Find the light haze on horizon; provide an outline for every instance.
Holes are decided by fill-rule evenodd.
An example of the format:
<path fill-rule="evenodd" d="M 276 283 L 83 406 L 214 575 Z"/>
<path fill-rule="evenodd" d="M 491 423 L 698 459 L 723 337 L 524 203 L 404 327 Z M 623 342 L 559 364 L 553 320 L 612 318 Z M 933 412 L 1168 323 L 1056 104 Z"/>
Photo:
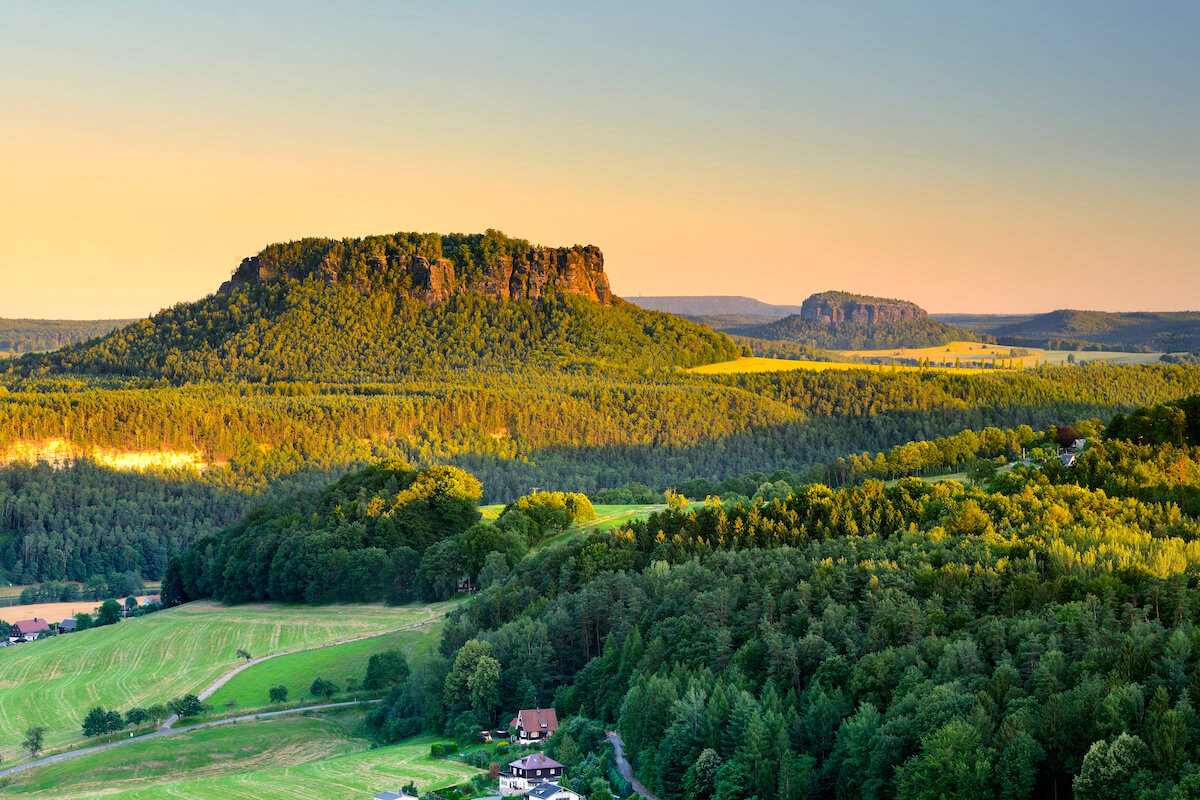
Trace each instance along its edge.
<path fill-rule="evenodd" d="M 796 306 L 812 292 L 835 289 L 913 300 L 933 312 L 1014 313 L 1069 308 L 1109 310 L 1196 310 L 1200 303 L 1200 2 L 981 2 L 873 0 L 855 3 L 391 3 L 385 2 L 7 3 L 0 38 L 0 317 L 133 318 L 214 292 L 244 258 L 272 242 L 311 236 L 358 236 L 399 231 L 480 232 L 490 227 L 545 245 L 597 244 L 617 295 L 741 295 Z"/>

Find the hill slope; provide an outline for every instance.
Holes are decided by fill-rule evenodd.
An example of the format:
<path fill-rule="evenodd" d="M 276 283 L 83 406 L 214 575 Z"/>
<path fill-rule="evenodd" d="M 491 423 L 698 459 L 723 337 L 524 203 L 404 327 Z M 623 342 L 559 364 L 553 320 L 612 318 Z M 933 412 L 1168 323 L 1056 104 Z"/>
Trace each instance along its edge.
<path fill-rule="evenodd" d="M 1200 312 L 1112 312 L 1061 309 L 1040 315 L 991 315 L 937 314 L 937 318 L 947 323 L 996 336 L 1000 343 L 1007 344 L 1048 347 L 1055 349 L 1088 349 L 1087 345 L 1103 345 L 1107 349 L 1145 349 L 1159 351 L 1180 351 L 1200 348 Z"/>
<path fill-rule="evenodd" d="M 94 342 L 51 354 L 25 356 L 11 368 L 23 374 L 75 374 L 141 376 L 175 381 L 384 380 L 415 373 L 454 370 L 560 369 L 564 366 L 647 369 L 687 366 L 735 357 L 740 351 L 727 337 L 669 315 L 643 310 L 614 298 L 609 290 L 601 252 L 594 247 L 562 249 L 540 248 L 491 232 L 472 237 L 407 234 L 345 241 L 309 240 L 271 246 L 242 264 L 221 291 L 195 303 L 181 304 Z M 439 256 L 454 245 L 453 259 Z"/>

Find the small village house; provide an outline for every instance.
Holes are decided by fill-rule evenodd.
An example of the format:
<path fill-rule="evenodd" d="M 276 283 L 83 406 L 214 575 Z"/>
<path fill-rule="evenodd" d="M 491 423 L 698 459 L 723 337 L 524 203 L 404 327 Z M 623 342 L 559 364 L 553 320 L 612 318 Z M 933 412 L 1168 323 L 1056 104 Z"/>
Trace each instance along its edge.
<path fill-rule="evenodd" d="M 539 709 L 521 709 L 509 726 L 517 729 L 517 740 L 522 744 L 544 741 L 550 737 L 559 727 L 555 709 L 551 708 Z"/>
<path fill-rule="evenodd" d="M 58 630 L 60 634 L 64 634 L 78 631 L 77 630 L 77 621 L 73 618 L 66 618 L 60 622 L 58 626 Z"/>
<path fill-rule="evenodd" d="M 43 633 L 51 630 L 49 623 L 45 620 L 35 618 L 31 620 L 21 620 L 14 623 L 10 626 L 10 640 L 15 641 L 21 639 L 30 640 L 35 639 Z"/>
<path fill-rule="evenodd" d="M 502 771 L 499 776 L 500 790 L 502 796 L 524 795 L 531 789 L 543 783 L 555 783 L 562 778 L 564 768 L 562 764 L 540 753 L 534 753 L 509 763 L 507 771 Z"/>

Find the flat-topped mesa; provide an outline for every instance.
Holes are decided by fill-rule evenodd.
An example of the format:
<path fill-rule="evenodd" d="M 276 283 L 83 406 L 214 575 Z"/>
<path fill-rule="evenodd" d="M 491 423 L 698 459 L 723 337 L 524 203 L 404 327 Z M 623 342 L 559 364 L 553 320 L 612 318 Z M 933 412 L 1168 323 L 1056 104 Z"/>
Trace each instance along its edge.
<path fill-rule="evenodd" d="M 900 300 L 859 295 L 843 292 L 832 291 L 815 294 L 804 300 L 800 318 L 832 325 L 844 322 L 859 324 L 871 324 L 893 322 L 911 318 L 923 318 L 928 316 L 926 311 L 912 302 Z"/>
<path fill-rule="evenodd" d="M 499 298 L 536 299 L 555 294 L 576 294 L 608 306 L 613 297 L 604 268 L 603 252 L 593 245 L 564 248 L 540 247 L 490 231 L 486 234 L 445 236 L 408 233 L 345 240 L 311 239 L 269 246 L 256 256 L 244 259 L 222 291 L 249 284 L 315 278 L 328 285 L 345 284 L 364 292 L 394 292 L 431 305 L 461 293 L 476 293 Z"/>

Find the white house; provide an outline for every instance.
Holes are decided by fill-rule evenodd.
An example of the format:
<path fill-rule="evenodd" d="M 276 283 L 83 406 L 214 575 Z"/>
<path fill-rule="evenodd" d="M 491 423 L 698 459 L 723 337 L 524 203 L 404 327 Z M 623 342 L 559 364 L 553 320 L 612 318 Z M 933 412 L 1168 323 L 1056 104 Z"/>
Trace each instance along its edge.
<path fill-rule="evenodd" d="M 545 782 L 529 790 L 524 796 L 536 800 L 583 800 L 583 795 L 553 783 Z"/>
<path fill-rule="evenodd" d="M 531 789 L 543 783 L 553 783 L 562 778 L 564 768 L 562 764 L 540 753 L 534 753 L 509 763 L 507 771 L 502 771 L 499 775 L 500 791 L 502 796 L 524 795 Z"/>

